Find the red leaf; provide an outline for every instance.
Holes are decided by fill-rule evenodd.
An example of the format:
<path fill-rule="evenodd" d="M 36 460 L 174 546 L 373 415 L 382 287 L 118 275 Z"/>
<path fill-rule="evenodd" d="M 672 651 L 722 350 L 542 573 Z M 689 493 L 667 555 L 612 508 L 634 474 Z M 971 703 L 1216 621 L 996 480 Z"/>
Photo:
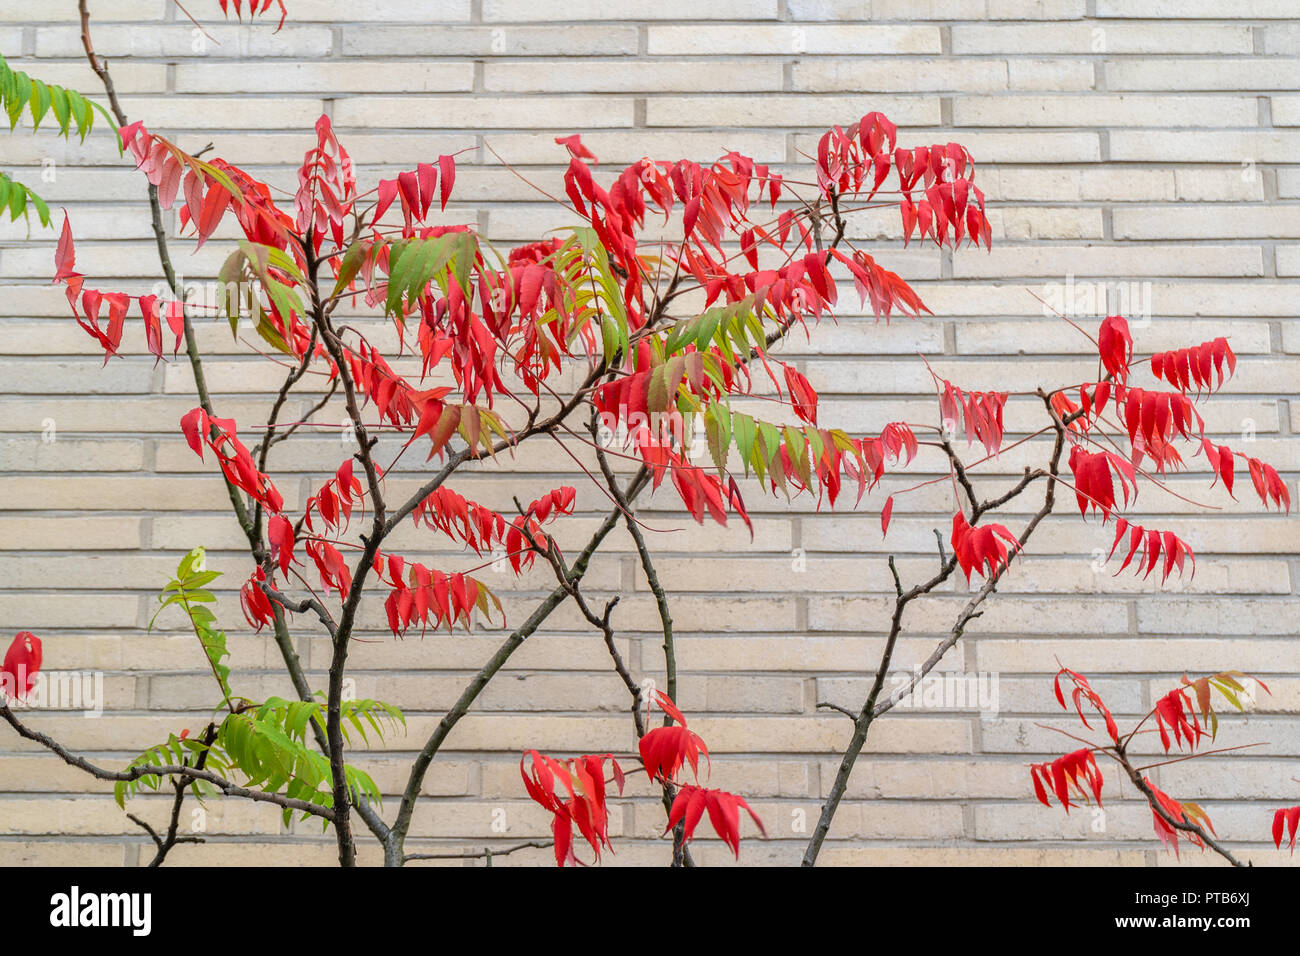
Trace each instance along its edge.
<path fill-rule="evenodd" d="M 1129 504 L 1130 494 L 1135 498 L 1137 494 L 1137 476 L 1135 468 L 1128 462 L 1109 451 L 1091 453 L 1076 445 L 1071 451 L 1069 465 L 1073 473 L 1077 501 L 1081 515 L 1085 515 L 1090 507 L 1102 513 L 1104 523 L 1116 507 L 1115 491 L 1112 473 L 1120 478 L 1120 487 L 1125 505 Z"/>
<path fill-rule="evenodd" d="M 1170 730 L 1173 734 L 1173 744 L 1179 745 L 1186 744 L 1188 748 L 1194 750 L 1201 737 L 1209 735 L 1202 728 L 1185 688 L 1176 688 L 1157 700 L 1154 710 L 1162 745 L 1167 754 L 1171 747 Z"/>
<path fill-rule="evenodd" d="M 1110 710 L 1099 695 L 1091 687 L 1087 678 L 1082 675 L 1067 668 L 1063 668 L 1057 673 L 1054 683 L 1054 693 L 1061 706 L 1065 709 L 1066 705 L 1060 684 L 1062 675 L 1068 675 L 1075 686 L 1072 697 L 1077 712 L 1084 726 L 1091 729 L 1082 708 L 1085 701 L 1103 716 L 1108 734 L 1114 742 L 1118 743 L 1118 728 Z"/>
<path fill-rule="evenodd" d="M 1090 793 L 1100 807 L 1103 778 L 1091 748 L 1081 748 L 1051 762 L 1031 765 L 1031 774 L 1037 798 L 1045 805 L 1050 806 L 1048 792 L 1053 793 L 1067 813 L 1073 805 L 1069 798 L 1072 791 L 1087 802 Z"/>
<path fill-rule="evenodd" d="M 1100 325 L 1098 344 L 1103 367 L 1119 382 L 1127 381 L 1132 353 L 1132 339 L 1127 322 L 1122 316 L 1107 316 Z"/>
<path fill-rule="evenodd" d="M 57 246 L 55 259 L 56 271 L 52 280 L 56 283 L 81 275 L 75 271 L 75 248 L 68 215 L 65 210 L 65 219 Z"/>
<path fill-rule="evenodd" d="M 329 543 L 316 539 L 307 540 L 305 550 L 315 563 L 320 574 L 322 585 L 326 591 L 334 590 L 341 595 L 349 593 L 352 583 L 352 576 L 346 562 L 336 548 Z"/>
<path fill-rule="evenodd" d="M 440 190 L 440 199 L 441 207 L 444 211 L 451 195 L 456 175 L 454 158 L 449 155 L 441 155 L 438 161 L 441 175 Z"/>
<path fill-rule="evenodd" d="M 738 858 L 740 837 L 739 828 L 739 809 L 744 808 L 762 833 L 767 836 L 762 822 L 742 797 L 722 790 L 706 789 L 692 785 L 683 785 L 679 790 L 670 809 L 666 833 L 679 823 L 683 822 L 683 845 L 691 840 L 698 823 L 706 811 L 716 833 Z"/>
<path fill-rule="evenodd" d="M 257 567 L 240 590 L 240 598 L 241 608 L 247 621 L 259 633 L 267 624 L 273 623 L 275 615 L 270 600 L 259 584 L 267 579 L 261 567 Z"/>
<path fill-rule="evenodd" d="M 682 766 L 688 763 L 698 780 L 698 759 L 701 753 L 709 760 L 707 747 L 699 736 L 688 730 L 684 716 L 670 698 L 658 691 L 652 691 L 651 701 L 658 704 L 676 724 L 672 726 L 654 728 L 645 734 L 639 742 L 639 749 L 644 768 L 651 779 L 659 778 L 665 783 L 674 781 Z"/>
<path fill-rule="evenodd" d="M 1108 559 L 1115 554 L 1126 531 L 1130 532 L 1127 554 L 1121 566 L 1114 574 L 1119 574 L 1129 565 L 1140 549 L 1144 552 L 1136 570 L 1140 575 L 1145 568 L 1145 576 L 1149 576 L 1156 566 L 1162 550 L 1166 556 L 1161 577 L 1163 585 L 1176 565 L 1181 575 L 1186 559 L 1191 561 L 1193 578 L 1195 573 L 1195 553 L 1187 544 L 1171 532 L 1150 531 L 1137 525 L 1130 525 L 1123 517 L 1117 517 L 1116 534 Z"/>
<path fill-rule="evenodd" d="M 969 581 L 972 571 L 977 571 L 982 575 L 999 573 L 1019 549 L 1019 541 L 1005 526 L 996 524 L 971 527 L 962 512 L 954 514 L 951 542 L 960 566 Z M 1007 543 L 1013 550 L 1008 551 Z"/>
<path fill-rule="evenodd" d="M 378 223 L 397 196 L 398 184 L 397 180 L 379 180 L 377 190 L 378 200 L 373 222 Z"/>
<path fill-rule="evenodd" d="M 620 793 L 623 788 L 623 771 L 611 754 L 585 755 L 576 759 L 558 760 L 530 749 L 521 756 L 520 771 L 526 791 L 531 799 L 553 814 L 552 828 L 556 863 L 560 866 L 578 863 L 572 848 L 572 832 L 575 825 L 592 850 L 598 862 L 603 848 L 612 848 L 608 836 L 608 818 L 604 764 L 608 760 Z M 531 760 L 531 770 L 525 768 L 525 762 Z M 564 793 L 556 793 L 557 782 Z"/>
<path fill-rule="evenodd" d="M 1248 470 L 1254 489 L 1267 508 L 1271 500 L 1280 510 L 1284 508 L 1289 514 L 1290 502 L 1290 493 L 1288 485 L 1280 477 L 1274 468 L 1258 459 L 1243 455 L 1247 459 Z M 1223 453 L 1226 449 L 1221 447 L 1219 452 Z"/>
<path fill-rule="evenodd" d="M 790 393 L 793 409 L 798 418 L 816 425 L 818 398 L 817 393 L 805 377 L 799 372 L 787 364 L 782 363 L 785 381 Z"/>
<path fill-rule="evenodd" d="M 1225 338 L 1220 337 L 1193 347 L 1154 354 L 1151 359 L 1152 372 L 1157 378 L 1161 378 L 1185 393 L 1194 383 L 1198 392 L 1214 390 L 1221 387 L 1226 378 L 1235 372 L 1236 357 Z"/>
<path fill-rule="evenodd" d="M 42 648 L 40 639 L 29 631 L 21 631 L 16 634 L 5 655 L 3 664 L 0 668 L 0 694 L 7 698 L 20 700 L 25 698 L 35 684 L 42 660 Z"/>
<path fill-rule="evenodd" d="M 1179 823 L 1201 823 L 1213 829 L 1208 817 L 1196 805 L 1180 803 L 1157 788 L 1148 777 L 1143 779 L 1154 798 L 1152 809 L 1153 823 L 1156 833 L 1166 847 L 1171 847 L 1178 857 L 1178 842 L 1180 833 L 1195 845 L 1205 848 L 1202 838 L 1193 831 L 1181 830 L 1170 825 L 1156 810 L 1157 805 L 1172 819 Z"/>
<path fill-rule="evenodd" d="M 204 442 L 207 438 L 208 426 L 208 418 L 202 407 L 196 407 L 182 417 L 180 421 L 181 429 L 191 449 L 202 459 L 204 458 Z"/>
<path fill-rule="evenodd" d="M 295 560 L 293 553 L 295 537 L 292 523 L 282 515 L 273 515 L 268 522 L 268 539 L 270 544 L 272 559 L 278 561 L 282 574 L 288 576 L 290 562 Z"/>
<path fill-rule="evenodd" d="M 589 159 L 595 162 L 597 157 L 584 145 L 583 145 L 579 134 L 574 134 L 567 137 L 556 137 L 554 142 L 559 145 L 565 146 L 573 158 Z"/>
<path fill-rule="evenodd" d="M 258 5 L 259 0 L 249 0 L 249 12 L 250 20 L 255 16 L 265 12 L 270 8 L 272 0 L 261 0 L 260 9 Z M 232 4 L 237 18 L 242 20 L 241 0 L 221 0 L 217 0 L 224 14 L 229 15 L 229 8 Z M 276 31 L 277 33 L 282 28 L 287 16 L 287 10 L 283 0 L 274 0 L 278 5 L 281 15 Z"/>
<path fill-rule="evenodd" d="M 1003 414 L 1008 394 L 1003 392 L 966 392 L 946 380 L 942 380 L 943 390 L 940 397 L 940 413 L 946 428 L 956 429 L 958 425 L 962 425 L 969 445 L 978 439 L 988 455 L 996 455 L 1000 449 L 1004 434 Z"/>
<path fill-rule="evenodd" d="M 1297 836 L 1300 831 L 1300 806 L 1294 806 L 1289 808 L 1279 809 L 1275 813 L 1272 830 L 1275 846 L 1280 849 L 1284 833 L 1284 825 L 1290 835 L 1289 848 L 1294 855 Z"/>

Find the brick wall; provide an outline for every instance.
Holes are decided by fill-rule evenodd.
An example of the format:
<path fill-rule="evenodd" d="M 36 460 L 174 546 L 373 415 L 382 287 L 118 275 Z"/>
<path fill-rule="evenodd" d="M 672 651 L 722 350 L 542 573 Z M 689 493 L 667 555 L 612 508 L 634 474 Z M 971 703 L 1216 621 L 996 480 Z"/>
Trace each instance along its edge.
<path fill-rule="evenodd" d="M 898 122 L 907 145 L 958 140 L 974 153 L 992 209 L 994 252 L 901 248 L 897 215 L 855 219 L 850 234 L 915 285 L 935 317 L 880 325 L 850 307 L 838 323 L 788 347 L 822 394 L 824 421 L 858 432 L 937 416 L 919 353 L 967 388 L 1048 386 L 1087 377 L 1089 344 L 1038 304 L 1067 287 L 1132 291 L 1140 352 L 1176 347 L 1227 333 L 1242 362 L 1237 376 L 1203 408 L 1211 434 L 1279 465 L 1294 490 L 1300 381 L 1300 94 L 1300 2 L 1284 0 L 575 0 L 559 7 L 530 0 L 289 0 L 286 27 L 225 25 L 211 0 L 187 4 L 219 43 L 206 40 L 165 0 L 94 0 L 95 34 L 131 116 L 290 190 L 315 117 L 328 111 L 367 182 L 466 147 L 447 221 L 471 221 L 507 245 L 572 220 L 506 169 L 490 149 L 547 190 L 561 189 L 555 136 L 576 132 L 610 166 L 647 156 L 707 160 L 732 147 L 779 166 L 800 163 L 824 127 L 880 109 Z M 1155 850 L 1148 812 L 1126 787 L 1104 818 L 1037 807 L 1024 765 L 1067 748 L 1049 682 L 1058 660 L 1089 675 L 1125 718 L 1140 713 L 1182 673 L 1237 668 L 1261 675 L 1274 690 L 1247 720 L 1225 719 L 1220 743 L 1269 742 L 1244 754 L 1158 771 L 1162 788 L 1205 804 L 1221 833 L 1258 863 L 1283 860 L 1266 843 L 1271 807 L 1296 802 L 1300 665 L 1296 649 L 1297 518 L 1266 516 L 1247 488 L 1236 504 L 1220 494 L 1198 457 L 1170 486 L 1223 507 L 1209 513 L 1148 487 L 1138 516 L 1179 530 L 1200 556 L 1195 580 L 1163 588 L 1093 566 L 1110 533 L 1072 517 L 1067 499 L 944 667 L 998 676 L 998 712 L 960 705 L 899 711 L 874 728 L 823 857 L 832 863 L 1173 863 Z M 175 423 L 195 402 L 187 363 L 153 365 L 136 322 L 128 325 L 129 357 L 106 366 L 50 284 L 53 232 L 0 226 L 0 625 L 43 636 L 47 669 L 102 671 L 108 714 L 38 713 L 31 722 L 110 766 L 173 731 L 201 726 L 214 699 L 198 647 L 171 616 L 146 634 L 156 592 L 187 548 L 203 544 L 232 585 L 248 573 L 220 482 L 184 445 Z M 743 864 L 797 860 L 848 735 L 848 721 L 817 702 L 859 706 L 891 605 L 887 553 L 910 582 L 935 568 L 933 528 L 947 526 L 952 492 L 944 483 L 899 499 L 888 542 L 881 542 L 878 510 L 887 493 L 943 471 L 924 455 L 909 476 L 892 477 L 855 512 L 747 494 L 756 533 L 690 524 L 667 491 L 650 499 L 646 522 L 682 532 L 650 535 L 678 622 L 682 704 L 713 749 L 713 783 L 749 794 L 772 839 L 744 843 Z M 598 638 L 566 606 L 520 652 L 455 732 L 431 774 L 407 850 L 511 843 L 545 834 L 546 817 L 526 802 L 516 767 L 522 747 L 567 753 L 631 748 L 625 696 Z M 98 131 L 82 145 L 24 131 L 0 139 L 0 164 L 74 217 L 80 269 L 105 288 L 145 289 L 158 279 L 141 179 Z M 134 864 L 147 842 L 97 783 L 0 731 L 0 862 Z M 409 754 L 502 638 L 494 624 L 463 636 L 392 641 L 372 600 L 352 659 L 356 690 L 403 706 L 410 730 L 364 760 L 388 793 L 399 792 Z M 333 846 L 312 824 L 282 827 L 275 809 L 215 800 L 202 822 L 209 845 L 176 850 L 179 862 L 332 861 Z M 73 4 L 0 0 L 0 51 L 19 68 L 92 94 L 98 87 L 81 54 Z M 586 542 L 604 503 L 557 447 L 543 445 L 512 468 L 474 472 L 454 487 L 497 508 L 567 479 L 580 487 L 580 512 L 559 534 L 569 548 Z M 595 597 L 621 592 L 616 640 L 638 677 L 659 677 L 657 616 L 621 527 L 587 579 Z M 281 376 L 215 322 L 199 323 L 220 413 L 256 422 Z M 229 590 L 220 602 L 243 695 L 289 694 L 272 641 L 248 634 Z M 664 861 L 662 810 L 640 782 L 612 816 L 618 864 Z M 272 459 L 279 487 L 297 507 L 341 460 L 343 444 L 323 428 Z M 914 606 L 896 658 L 901 671 L 923 660 L 967 597 L 964 582 Z M 548 588 L 541 568 L 518 582 L 492 576 L 515 623 Z M 227 250 L 216 239 L 196 255 L 174 244 L 185 277 L 210 278 Z M 304 616 L 294 631 L 316 686 L 328 655 Z M 979 470 L 990 489 L 1003 488 L 1027 461 L 1022 448 Z M 407 530 L 407 547 L 453 568 L 460 558 Z M 1024 433 L 1036 400 L 1012 399 L 1008 434 Z M 696 855 L 710 865 L 729 859 L 717 841 L 702 841 Z M 142 798 L 133 809 L 157 823 L 165 803 Z M 304 412 L 320 388 L 310 384 L 286 414 Z M 508 862 L 545 863 L 547 851 L 527 851 Z"/>

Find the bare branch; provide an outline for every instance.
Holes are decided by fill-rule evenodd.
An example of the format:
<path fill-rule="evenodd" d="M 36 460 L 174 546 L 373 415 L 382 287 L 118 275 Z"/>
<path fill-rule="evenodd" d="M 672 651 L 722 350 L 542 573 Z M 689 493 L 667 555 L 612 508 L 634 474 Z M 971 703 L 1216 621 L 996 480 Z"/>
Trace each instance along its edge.
<path fill-rule="evenodd" d="M 468 850 L 456 853 L 449 853 L 408 854 L 402 857 L 402 863 L 413 861 L 453 859 L 460 860 L 485 859 L 486 865 L 490 867 L 494 858 L 506 856 L 525 849 L 534 848 L 548 849 L 552 844 L 542 841 L 528 841 L 498 851 L 486 846 L 483 851 L 477 852 Z"/>

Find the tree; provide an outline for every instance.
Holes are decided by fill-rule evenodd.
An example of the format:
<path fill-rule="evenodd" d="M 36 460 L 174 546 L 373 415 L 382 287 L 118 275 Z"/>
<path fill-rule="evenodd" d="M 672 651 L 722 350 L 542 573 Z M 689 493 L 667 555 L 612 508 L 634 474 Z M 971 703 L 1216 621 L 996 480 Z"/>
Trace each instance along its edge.
<path fill-rule="evenodd" d="M 321 820 L 335 833 L 341 865 L 356 863 L 357 818 L 379 843 L 390 866 L 421 858 L 404 847 L 426 772 L 459 721 L 515 651 L 566 600 L 602 635 L 627 696 L 642 769 L 662 793 L 674 865 L 692 865 L 689 843 L 703 817 L 738 855 L 741 809 L 762 825 L 741 796 L 700 786 L 699 762 L 709 751 L 675 703 L 678 684 L 671 609 L 633 504 L 667 480 L 696 522 L 750 521 L 738 477 L 754 476 L 762 489 L 834 503 L 847 489 L 861 499 L 926 447 L 946 456 L 949 474 L 887 497 L 879 512 L 887 536 L 895 497 L 939 481 L 952 483 L 952 533 L 939 536 L 935 575 L 906 588 L 891 558 L 896 595 L 884 650 L 862 706 L 843 709 L 853 729 L 803 862 L 814 864 L 873 723 L 900 703 L 957 643 L 1066 488 L 1084 517 L 1116 525 L 1112 552 L 1143 576 L 1194 573 L 1195 553 L 1174 531 L 1132 525 L 1122 514 L 1145 485 L 1173 493 L 1161 476 L 1185 465 L 1176 444 L 1191 443 L 1229 495 L 1240 463 L 1264 505 L 1289 510 L 1289 488 L 1270 465 L 1208 440 L 1196 406 L 1237 369 L 1226 337 L 1149 357 L 1150 385 L 1134 384 L 1141 371 L 1127 320 L 1110 315 L 1094 333 L 1076 325 L 1097 346 L 1098 370 L 1066 385 L 1034 384 L 1032 369 L 1009 371 L 1020 391 L 970 391 L 932 372 L 939 415 L 933 424 L 892 422 L 877 435 L 856 437 L 820 422 L 816 388 L 777 352 L 782 339 L 831 315 L 846 277 L 879 320 L 930 312 L 910 285 L 846 238 L 848 216 L 878 207 L 899 210 L 905 241 L 989 248 L 992 234 L 972 155 L 956 143 L 901 148 L 895 124 L 874 111 L 822 136 L 807 179 L 794 180 L 733 151 L 711 164 L 646 159 L 599 181 L 597 160 L 576 134 L 555 140 L 569 154 L 564 193 L 584 225 L 502 254 L 471 226 L 428 226 L 455 191 L 456 157 L 441 155 L 362 192 L 345 145 L 321 116 L 289 202 L 233 164 L 192 154 L 122 112 L 106 63 L 94 52 L 85 0 L 80 5 L 84 51 L 103 84 L 121 144 L 147 179 L 154 231 L 169 297 L 99 290 L 77 270 L 73 225 L 65 213 L 54 266 L 76 320 L 112 357 L 123 352 L 131 312 L 141 316 L 147 351 L 165 359 L 164 322 L 193 369 L 199 404 L 178 423 L 191 449 L 219 469 L 252 561 L 240 598 L 248 626 L 273 636 L 298 699 L 247 700 L 236 691 L 201 549 L 184 556 L 158 610 L 186 614 L 216 682 L 214 717 L 199 734 L 175 733 L 120 771 L 101 769 L 24 724 L 6 703 L 0 714 L 16 731 L 115 787 L 119 803 L 140 788 L 173 788 L 171 823 L 162 834 L 146 823 L 161 863 L 174 845 L 185 796 L 252 798 Z M 391 821 L 380 809 L 380 788 L 348 759 L 349 748 L 404 721 L 396 706 L 344 696 L 349 655 L 362 602 L 381 599 L 393 636 L 503 615 L 501 602 L 476 572 L 503 559 L 517 575 L 540 561 L 556 578 L 554 591 L 512 631 L 422 745 Z M 222 312 L 235 331 L 248 320 L 286 374 L 251 449 L 209 390 L 188 304 L 171 263 L 162 214 L 173 207 L 200 247 L 229 219 L 243 232 L 221 269 Z M 611 507 L 583 550 L 566 556 L 549 530 L 573 511 L 581 490 L 567 485 L 515 497 L 515 514 L 504 514 L 457 494 L 449 482 L 466 467 L 534 448 L 539 438 L 584 447 L 598 465 L 581 487 Z M 592 607 L 582 581 L 604 539 L 620 521 L 628 528 L 662 621 L 666 688 L 646 694 L 622 660 L 615 639 L 616 600 Z M 532 749 L 521 757 L 522 787 L 552 814 L 556 862 L 576 862 L 574 830 L 598 858 L 608 844 L 607 782 L 622 789 L 623 769 L 614 753 L 558 759 Z M 308 421 L 281 422 L 285 402 L 308 373 L 326 374 L 331 387 L 312 415 L 338 394 L 346 408 L 354 447 L 295 515 L 276 488 L 270 454 Z M 1064 669 L 1081 700 L 1106 717 L 1111 744 L 1086 747 L 1030 772 L 1038 799 L 1101 796 L 1097 752 L 1117 759 L 1152 807 L 1157 833 L 1219 849 L 1203 813 L 1148 786 L 1130 758 L 1111 717 L 1084 678 Z M 883 688 L 909 606 L 960 573 L 982 582 L 917 674 L 888 695 Z M 1192 750 L 1213 717 L 1211 689 L 1237 703 L 1238 675 L 1227 671 L 1174 690 L 1153 712 L 1161 734 Z M 401 350 L 420 358 L 421 381 L 404 378 L 360 329 L 335 315 L 342 301 L 359 302 L 394 323 Z M 431 568 L 398 554 L 389 541 L 405 520 L 476 555 L 466 569 Z M 314 620 L 332 649 L 326 688 L 309 686 L 290 631 Z M 1022 444 L 1040 456 L 1009 489 L 978 490 L 978 466 Z M 21 698 L 41 659 L 39 638 L 23 631 L 5 662 L 8 696 Z M 1042 426 L 1012 443 L 1004 440 L 1003 409 L 1013 393 L 1041 403 Z M 408 451 L 432 462 L 415 494 L 399 496 L 387 478 Z M 770 421 L 732 408 L 756 380 L 770 382 L 780 408 Z M 40 112 L 44 88 L 10 70 L 4 106 Z M 991 516 L 1041 487 L 1041 504 L 1022 528 L 992 522 Z M 385 464 L 375 452 L 381 431 L 406 436 L 400 455 Z M 671 239 L 649 238 L 647 219 L 661 214 Z M 423 386 L 442 373 L 455 385 Z"/>

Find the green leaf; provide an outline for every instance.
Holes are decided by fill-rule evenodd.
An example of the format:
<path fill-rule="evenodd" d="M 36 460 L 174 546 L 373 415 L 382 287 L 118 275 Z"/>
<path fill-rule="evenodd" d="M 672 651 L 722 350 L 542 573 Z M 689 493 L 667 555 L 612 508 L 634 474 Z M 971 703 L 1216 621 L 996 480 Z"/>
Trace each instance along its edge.
<path fill-rule="evenodd" d="M 802 432 L 793 426 L 787 425 L 782 428 L 782 435 L 787 452 L 802 482 L 807 485 L 810 479 L 808 457 L 806 453 L 807 441 Z"/>
<path fill-rule="evenodd" d="M 38 129 L 41 121 L 50 108 L 52 102 L 50 89 L 46 84 L 38 79 L 33 79 L 33 94 L 29 100 L 29 106 L 33 122 L 33 130 Z"/>
<path fill-rule="evenodd" d="M 583 252 L 584 271 L 584 282 L 595 297 L 593 301 L 601 326 L 601 334 L 605 361 L 611 364 L 618 355 L 627 355 L 630 333 L 625 305 L 607 253 L 594 229 L 582 227 L 574 229 L 574 235 Z"/>
<path fill-rule="evenodd" d="M 740 413 L 733 413 L 731 420 L 732 428 L 736 447 L 744 464 L 747 477 L 752 464 L 757 471 L 762 465 L 755 463 L 754 454 L 754 449 L 757 432 L 754 419 L 748 415 Z"/>
<path fill-rule="evenodd" d="M 466 250 L 465 233 L 449 233 L 442 236 L 425 239 L 421 238 L 404 239 L 392 245 L 389 252 L 389 273 L 385 307 L 386 313 L 404 320 L 405 313 L 414 306 L 430 283 L 441 278 L 440 285 L 447 289 L 445 271 L 460 250 L 463 259 Z M 471 260 L 456 266 L 468 276 L 468 268 L 472 264 Z"/>
<path fill-rule="evenodd" d="M 21 216 L 26 214 L 27 192 L 24 188 L 10 190 L 8 206 L 11 220 L 15 221 Z"/>
<path fill-rule="evenodd" d="M 80 141 L 84 142 L 93 122 L 93 114 L 88 102 L 79 94 L 69 89 L 67 96 L 71 113 L 77 127 Z"/>
<path fill-rule="evenodd" d="M 54 85 L 50 90 L 53 113 L 57 121 L 62 135 L 67 136 L 69 132 L 69 124 L 71 116 L 71 109 L 68 91 Z"/>
<path fill-rule="evenodd" d="M 219 577 L 221 572 L 202 570 L 205 554 L 204 548 L 195 548 L 182 557 L 178 565 L 176 577 L 169 582 L 159 596 L 159 607 L 149 624 L 150 632 L 162 610 L 172 606 L 179 606 L 184 610 L 222 693 L 222 704 L 233 711 L 233 692 L 229 683 L 230 667 L 223 662 L 229 655 L 226 634 L 216 626 L 215 616 L 202 604 L 215 602 L 215 596 L 201 588 Z"/>
<path fill-rule="evenodd" d="M 42 226 L 50 227 L 50 214 L 48 206 L 42 198 L 22 184 L 10 178 L 0 171 L 0 212 L 7 211 L 12 221 L 16 221 L 20 216 L 30 221 L 28 204 L 35 208 Z"/>
<path fill-rule="evenodd" d="M 365 242 L 357 242 L 347 248 L 341 261 L 337 280 L 331 294 L 331 298 L 337 297 L 355 278 L 366 259 L 371 248 L 370 244 Z"/>
<path fill-rule="evenodd" d="M 731 416 L 727 408 L 719 403 L 713 403 L 706 408 L 705 415 L 706 436 L 710 452 L 720 477 L 725 476 L 729 445 L 731 437 Z"/>

